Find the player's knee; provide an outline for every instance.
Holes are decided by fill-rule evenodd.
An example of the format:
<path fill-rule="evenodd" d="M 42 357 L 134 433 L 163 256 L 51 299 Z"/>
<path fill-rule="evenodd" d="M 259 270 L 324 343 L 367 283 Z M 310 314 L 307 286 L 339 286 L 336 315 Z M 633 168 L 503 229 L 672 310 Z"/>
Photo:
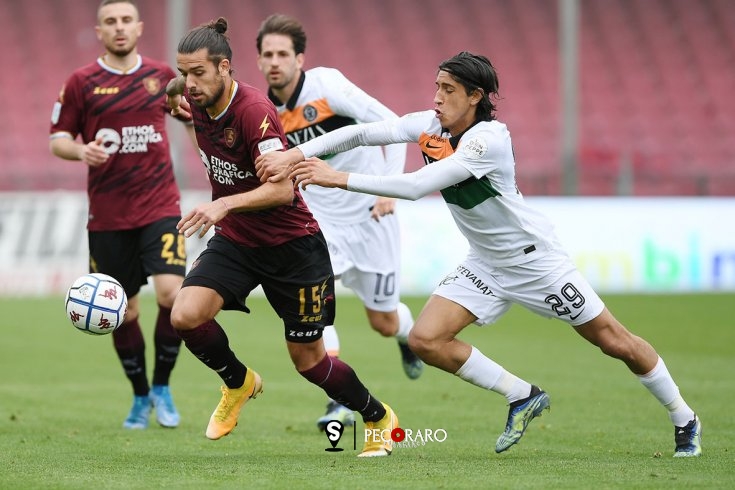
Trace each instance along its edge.
<path fill-rule="evenodd" d="M 386 312 L 368 311 L 368 317 L 371 328 L 380 334 L 385 337 L 393 337 L 398 333 L 399 327 L 399 320 L 398 315 L 394 312 Z"/>
<path fill-rule="evenodd" d="M 626 363 L 635 358 L 636 352 L 636 346 L 635 337 L 626 330 L 623 331 L 616 335 L 610 335 L 602 338 L 598 345 L 598 346 L 603 353 L 613 358 L 621 360 Z"/>
<path fill-rule="evenodd" d="M 180 310 L 172 306 L 172 308 L 170 319 L 172 325 L 174 329 L 179 330 L 185 329 L 184 327 L 185 319 Z"/>
<path fill-rule="evenodd" d="M 158 294 L 157 295 L 157 303 L 162 307 L 170 309 L 172 308 L 175 300 L 178 289 L 170 291 L 164 291 Z"/>
<path fill-rule="evenodd" d="M 309 371 L 313 368 L 321 363 L 325 362 L 326 356 L 321 343 L 317 341 L 306 343 L 296 343 L 292 342 L 288 344 L 289 355 L 297 372 L 302 374 Z M 312 380 L 307 377 L 312 383 Z"/>
<path fill-rule="evenodd" d="M 171 317 L 171 324 L 175 330 L 189 330 L 194 328 L 203 323 L 191 308 L 187 308 L 183 306 L 175 304 L 172 306 Z"/>
<path fill-rule="evenodd" d="M 408 341 L 408 345 L 412 352 L 413 352 L 422 359 L 430 358 L 440 347 L 436 339 L 423 335 L 414 328 L 409 332 Z"/>
<path fill-rule="evenodd" d="M 182 275 L 167 273 L 163 274 L 157 274 L 153 275 L 153 284 L 157 303 L 164 308 L 172 308 L 176 298 L 181 288 L 184 278 Z"/>
<path fill-rule="evenodd" d="M 139 309 L 138 305 L 134 303 L 135 304 L 128 303 L 127 311 L 126 312 L 125 317 L 125 321 L 130 322 L 131 322 L 139 317 Z"/>
<path fill-rule="evenodd" d="M 629 331 L 616 319 L 608 312 L 606 311 L 589 323 L 583 335 L 589 342 L 596 346 L 606 355 L 616 359 L 627 361 L 635 355 L 636 345 L 636 337 Z"/>
<path fill-rule="evenodd" d="M 392 323 L 387 321 L 371 321 L 371 327 L 377 332 L 381 335 L 385 337 L 390 337 L 395 336 L 398 330 L 398 325 Z"/>
<path fill-rule="evenodd" d="M 608 340 L 604 342 L 599 343 L 598 346 L 602 353 L 613 358 L 620 359 L 623 354 L 623 352 L 619 345 L 614 342 Z"/>

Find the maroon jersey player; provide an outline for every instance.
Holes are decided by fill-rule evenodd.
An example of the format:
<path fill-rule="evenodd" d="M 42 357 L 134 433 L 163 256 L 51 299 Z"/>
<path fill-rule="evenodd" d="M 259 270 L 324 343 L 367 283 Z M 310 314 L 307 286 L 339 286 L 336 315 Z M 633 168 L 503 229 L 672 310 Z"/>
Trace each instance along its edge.
<path fill-rule="evenodd" d="M 180 216 L 179 192 L 174 175 L 165 125 L 167 114 L 167 107 L 164 93 L 165 85 L 175 73 L 161 62 L 137 55 L 127 73 L 108 64 L 108 59 L 104 56 L 94 62 L 75 71 L 64 84 L 54 108 L 51 128 L 52 150 L 62 151 L 59 144 L 71 142 L 78 135 L 84 144 L 91 143 L 104 153 L 104 163 L 89 162 L 87 185 L 89 200 L 89 230 L 100 231 L 131 229 L 166 218 Z M 81 145 L 75 144 L 74 149 L 82 151 Z"/>
<path fill-rule="evenodd" d="M 87 188 L 89 205 L 88 232 L 90 271 L 107 273 L 120 281 L 130 299 L 124 324 L 113 332 L 113 344 L 134 392 L 133 406 L 123 424 L 125 428 L 146 429 L 151 408 L 155 407 L 158 423 L 169 428 L 179 425 L 179 416 L 169 390 L 169 379 L 177 358 L 181 342 L 170 323 L 171 306 L 185 275 L 186 260 L 183 237 L 176 228 L 180 215 L 180 195 L 174 176 L 165 124 L 168 110 L 165 93 L 165 85 L 175 73 L 164 63 L 139 55 L 136 45 L 143 28 L 135 2 L 129 0 L 104 0 L 99 7 L 96 32 L 106 51 L 96 61 L 73 72 L 63 85 L 52 114 L 50 148 L 53 154 L 63 159 L 81 161 L 88 166 Z M 149 275 L 152 279 L 159 311 L 155 327 L 155 365 L 150 386 L 147 375 L 145 359 L 145 344 L 139 321 L 139 292 Z"/>
<path fill-rule="evenodd" d="M 262 192 L 260 180 L 255 175 L 254 158 L 261 153 L 274 149 L 283 149 L 285 145 L 284 133 L 275 108 L 260 91 L 244 83 L 233 80 L 227 108 L 223 113 L 214 118 L 203 108 L 195 104 L 191 108 L 201 157 L 206 167 L 212 189 L 212 201 L 234 194 L 246 193 L 252 191 Z M 270 207 L 251 212 L 227 214 L 217 225 L 217 233 L 236 243 L 249 247 L 275 246 L 296 238 L 317 233 L 319 228 L 298 191 L 294 189 L 293 196 L 285 205 Z"/>
<path fill-rule="evenodd" d="M 261 183 L 255 173 L 254 160 L 261 154 L 285 149 L 286 139 L 275 108 L 263 93 L 230 77 L 232 53 L 226 35 L 227 21 L 222 18 L 191 30 L 178 44 L 177 66 L 182 76 L 172 80 L 167 89 L 173 114 L 193 117 L 200 153 L 212 186 L 212 201 L 200 204 L 182 217 L 178 227 L 187 237 L 197 233 L 201 237 L 214 226 L 215 233 L 190 270 L 174 303 L 172 321 L 188 349 L 223 380 L 222 397 L 211 417 L 205 433 L 209 439 L 218 439 L 230 433 L 236 425 L 243 404 L 263 391 L 263 380 L 253 369 L 244 365 L 232 351 L 226 333 L 214 318 L 223 309 L 238 309 L 247 313 L 246 300 L 251 291 L 260 285 L 272 307 L 283 321 L 288 352 L 296 369 L 304 378 L 320 387 L 332 398 L 362 415 L 368 429 L 386 437 L 367 438 L 361 456 L 386 456 L 392 451 L 392 440 L 387 436 L 399 422 L 393 411 L 371 395 L 350 366 L 338 359 L 327 356 L 322 337 L 323 326 L 332 324 L 335 310 L 334 278 L 326 242 L 319 227 L 298 191 L 289 182 Z"/>

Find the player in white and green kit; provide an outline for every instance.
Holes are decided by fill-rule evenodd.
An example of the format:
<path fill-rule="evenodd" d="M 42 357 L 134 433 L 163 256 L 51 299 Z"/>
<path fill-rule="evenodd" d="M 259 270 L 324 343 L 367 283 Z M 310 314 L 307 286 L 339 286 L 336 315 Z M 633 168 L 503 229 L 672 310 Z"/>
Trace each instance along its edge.
<path fill-rule="evenodd" d="M 493 97 L 497 97 L 498 81 L 494 68 L 486 57 L 463 52 L 441 63 L 437 77 L 433 111 L 409 114 L 399 119 L 348 127 L 312 140 L 285 152 L 274 152 L 255 161 L 260 179 L 279 180 L 287 176 L 303 187 L 310 184 L 413 200 L 440 190 L 456 223 L 470 244 L 470 254 L 436 289 L 416 321 L 409 338 L 409 347 L 429 364 L 453 374 L 477 386 L 505 395 L 510 405 L 506 428 L 497 441 L 495 451 L 503 452 L 520 440 L 529 422 L 550 405 L 546 392 L 505 370 L 474 347 L 455 337 L 468 325 L 494 323 L 515 303 L 544 316 L 558 318 L 570 324 L 579 334 L 606 354 L 623 362 L 666 409 L 675 428 L 675 457 L 699 456 L 701 452 L 701 422 L 682 397 L 662 359 L 648 342 L 630 332 L 612 315 L 560 245 L 547 218 L 527 205 L 516 187 L 512 141 L 507 127 L 495 119 Z M 415 172 L 401 175 L 379 176 L 340 172 L 312 156 L 343 151 L 360 145 L 382 145 L 401 142 L 418 142 L 428 165 Z"/>

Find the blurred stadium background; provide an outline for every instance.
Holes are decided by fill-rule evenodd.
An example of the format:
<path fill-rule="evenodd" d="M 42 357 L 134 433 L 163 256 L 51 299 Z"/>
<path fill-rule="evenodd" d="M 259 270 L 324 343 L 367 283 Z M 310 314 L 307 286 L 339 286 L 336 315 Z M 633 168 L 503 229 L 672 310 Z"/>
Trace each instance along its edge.
<path fill-rule="evenodd" d="M 562 67 L 560 20 L 565 0 L 281 0 L 257 1 L 231 0 L 138 0 L 145 27 L 139 50 L 144 54 L 174 63 L 176 39 L 189 27 L 223 15 L 229 19 L 236 77 L 264 89 L 263 80 L 255 65 L 255 35 L 261 19 L 273 12 L 291 13 L 303 21 L 308 35 L 307 66 L 325 65 L 338 67 L 352 80 L 400 114 L 432 107 L 433 77 L 438 62 L 464 49 L 486 54 L 498 68 L 502 97 L 498 114 L 511 128 L 517 153 L 519 186 L 525 195 L 735 195 L 735 3 L 731 0 L 588 0 L 578 1 L 578 128 L 574 153 L 578 172 L 576 189 L 564 187 L 563 157 Z M 0 190 L 84 189 L 84 169 L 51 157 L 46 145 L 51 107 L 65 78 L 76 67 L 94 60 L 102 51 L 93 31 L 98 0 L 2 0 L 0 43 L 4 48 L 3 86 L 6 94 L 6 116 L 0 120 Z M 184 188 L 207 189 L 200 160 L 188 153 L 177 160 L 179 178 Z M 420 164 L 417 153 L 408 164 L 413 168 Z"/>
<path fill-rule="evenodd" d="M 223 15 L 229 20 L 235 77 L 265 90 L 265 83 L 255 64 L 257 27 L 268 14 L 281 11 L 301 19 L 308 34 L 306 67 L 332 65 L 399 114 L 431 108 L 437 63 L 464 49 L 488 55 L 500 72 L 499 118 L 508 124 L 515 142 L 518 187 L 529 198 L 556 199 L 546 211 L 553 214 L 560 196 L 586 199 L 572 202 L 573 209 L 583 209 L 593 196 L 713 198 L 728 204 L 719 213 L 735 208 L 735 60 L 735 1 L 729 0 L 355 0 L 138 0 L 145 31 L 138 47 L 142 54 L 169 61 L 174 67 L 177 40 L 191 27 Z M 17 281 L 49 269 L 48 258 L 58 270 L 65 256 L 78 259 L 85 254 L 73 253 L 86 245 L 82 230 L 84 210 L 73 221 L 60 205 L 68 195 L 59 192 L 84 193 L 86 168 L 52 157 L 47 147 L 51 108 L 66 77 L 77 67 L 95 60 L 102 52 L 94 32 L 98 0 L 1 0 L 0 40 L 3 50 L 2 86 L 5 90 L 6 116 L 0 120 L 0 216 L 0 293 L 24 290 Z M 191 152 L 179 123 L 170 125 L 178 181 L 186 192 L 205 194 L 209 188 L 199 156 Z M 704 269 L 732 264 L 727 281 L 677 289 L 735 289 L 735 243 L 721 235 L 734 234 L 716 224 L 723 215 L 712 217 L 717 242 L 702 260 Z M 40 291 L 58 291 L 80 267 L 77 261 L 63 272 L 41 280 L 46 286 L 29 286 Z M 76 229 L 69 240 L 45 229 L 40 216 L 45 216 L 49 227 Z M 421 161 L 416 146 L 409 146 L 408 169 L 417 169 Z M 601 229 L 621 226 L 600 214 Z M 35 212 L 23 209 L 22 198 L 37 203 Z M 39 230 L 26 230 L 19 224 L 33 220 Z M 40 266 L 38 272 L 27 272 L 30 263 Z M 26 236 L 38 238 L 26 247 Z M 568 241 L 579 243 L 577 234 Z"/>

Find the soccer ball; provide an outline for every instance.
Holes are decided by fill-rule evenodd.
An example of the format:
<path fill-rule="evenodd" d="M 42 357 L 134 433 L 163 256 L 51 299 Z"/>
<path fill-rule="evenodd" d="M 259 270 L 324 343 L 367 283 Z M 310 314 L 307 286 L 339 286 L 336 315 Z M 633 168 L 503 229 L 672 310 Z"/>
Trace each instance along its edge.
<path fill-rule="evenodd" d="M 99 273 L 90 273 L 79 277 L 73 282 L 66 295 L 65 303 L 67 315 L 74 327 L 85 333 L 93 335 L 102 335 L 111 333 L 123 323 L 127 309 L 128 300 L 124 290 L 120 283 L 114 278 L 108 275 Z"/>

